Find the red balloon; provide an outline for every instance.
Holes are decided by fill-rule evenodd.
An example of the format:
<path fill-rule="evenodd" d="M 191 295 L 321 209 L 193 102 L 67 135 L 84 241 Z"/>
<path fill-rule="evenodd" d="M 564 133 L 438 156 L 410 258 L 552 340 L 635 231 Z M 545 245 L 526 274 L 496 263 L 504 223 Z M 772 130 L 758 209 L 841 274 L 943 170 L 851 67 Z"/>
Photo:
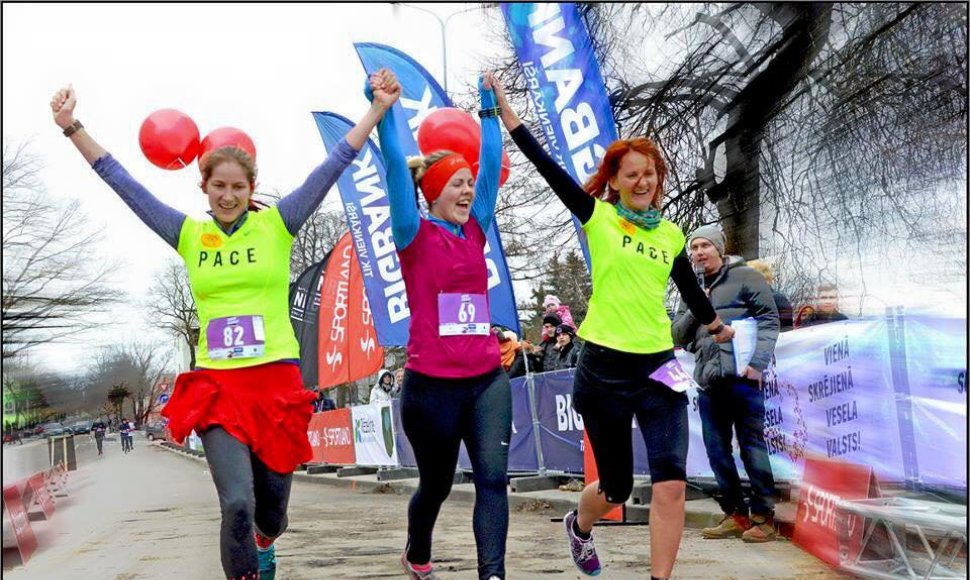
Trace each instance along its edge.
<path fill-rule="evenodd" d="M 188 115 L 173 109 L 161 109 L 150 114 L 141 125 L 139 132 L 139 144 L 144 154 L 149 161 L 158 167 L 169 170 L 181 169 L 193 161 L 198 153 L 200 144 L 198 127 Z"/>
<path fill-rule="evenodd" d="M 222 127 L 212 131 L 202 140 L 199 153 L 199 158 L 200 170 L 204 156 L 213 151 L 222 147 L 233 146 L 243 150 L 256 162 L 256 149 L 254 143 L 246 133 L 239 129 L 232 127 Z"/>
<path fill-rule="evenodd" d="M 427 115 L 419 127 L 417 137 L 418 148 L 424 156 L 439 150 L 448 150 L 461 154 L 472 167 L 473 175 L 477 175 L 481 141 L 481 128 L 468 113 L 455 108 L 439 108 Z M 500 174 L 500 186 L 504 184 L 509 175 L 510 161 L 508 156 L 503 150 L 502 167 Z"/>
<path fill-rule="evenodd" d="M 499 186 L 501 187 L 507 180 L 510 173 L 510 160 L 507 153 L 503 150 L 499 180 Z M 479 162 L 475 161 L 472 165 L 473 176 L 477 178 Z"/>

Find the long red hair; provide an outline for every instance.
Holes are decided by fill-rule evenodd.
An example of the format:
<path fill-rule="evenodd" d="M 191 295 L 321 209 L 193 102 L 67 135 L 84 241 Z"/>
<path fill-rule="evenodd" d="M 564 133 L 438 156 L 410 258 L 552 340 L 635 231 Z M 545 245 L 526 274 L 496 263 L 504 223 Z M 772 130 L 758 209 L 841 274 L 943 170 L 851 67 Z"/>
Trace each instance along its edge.
<path fill-rule="evenodd" d="M 621 161 L 625 155 L 631 151 L 637 152 L 653 160 L 658 177 L 657 191 L 651 204 L 655 209 L 660 210 L 667 170 L 665 162 L 659 148 L 652 140 L 641 137 L 639 138 L 617 140 L 608 147 L 602 160 L 595 173 L 588 179 L 583 188 L 590 195 L 611 203 L 616 203 L 619 199 L 619 192 L 609 187 L 609 180 L 617 175 Z"/>

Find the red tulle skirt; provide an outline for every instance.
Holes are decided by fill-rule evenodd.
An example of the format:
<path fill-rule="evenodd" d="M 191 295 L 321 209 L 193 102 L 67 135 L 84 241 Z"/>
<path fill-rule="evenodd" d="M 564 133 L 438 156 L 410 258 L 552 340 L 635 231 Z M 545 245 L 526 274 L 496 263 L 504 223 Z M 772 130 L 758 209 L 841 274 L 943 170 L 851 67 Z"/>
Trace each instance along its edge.
<path fill-rule="evenodd" d="M 168 426 L 174 440 L 180 444 L 193 430 L 200 433 L 213 426 L 218 426 L 249 447 L 266 466 L 277 473 L 292 473 L 299 464 L 310 461 L 312 453 L 307 434 L 316 395 L 304 388 L 298 364 L 276 362 L 247 368 L 224 370 L 198 370 L 178 375 L 172 397 L 160 413 L 170 420 Z"/>

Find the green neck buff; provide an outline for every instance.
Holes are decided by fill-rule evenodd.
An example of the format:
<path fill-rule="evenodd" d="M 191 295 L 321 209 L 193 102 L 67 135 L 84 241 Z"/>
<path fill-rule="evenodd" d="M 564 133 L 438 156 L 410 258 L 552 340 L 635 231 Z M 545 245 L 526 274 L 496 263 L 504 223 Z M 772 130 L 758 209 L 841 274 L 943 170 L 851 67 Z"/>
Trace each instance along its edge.
<path fill-rule="evenodd" d="M 618 201 L 615 205 L 618 215 L 628 221 L 645 230 L 651 230 L 656 228 L 661 222 L 661 216 L 659 211 L 654 208 L 640 212 L 629 210 Z"/>

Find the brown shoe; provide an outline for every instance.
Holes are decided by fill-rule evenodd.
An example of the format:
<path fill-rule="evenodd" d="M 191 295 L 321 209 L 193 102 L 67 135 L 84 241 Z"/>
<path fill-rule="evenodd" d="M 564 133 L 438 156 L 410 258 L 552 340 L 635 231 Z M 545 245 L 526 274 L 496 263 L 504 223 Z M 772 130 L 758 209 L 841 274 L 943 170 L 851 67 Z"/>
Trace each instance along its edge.
<path fill-rule="evenodd" d="M 702 529 L 702 536 L 707 539 L 725 539 L 742 537 L 749 526 L 747 517 L 740 515 L 725 515 L 716 527 Z"/>
<path fill-rule="evenodd" d="M 752 516 L 751 521 L 751 527 L 743 533 L 741 537 L 744 542 L 753 543 L 761 543 L 773 541 L 777 539 L 777 531 L 773 523 L 772 518 L 761 516 Z"/>

